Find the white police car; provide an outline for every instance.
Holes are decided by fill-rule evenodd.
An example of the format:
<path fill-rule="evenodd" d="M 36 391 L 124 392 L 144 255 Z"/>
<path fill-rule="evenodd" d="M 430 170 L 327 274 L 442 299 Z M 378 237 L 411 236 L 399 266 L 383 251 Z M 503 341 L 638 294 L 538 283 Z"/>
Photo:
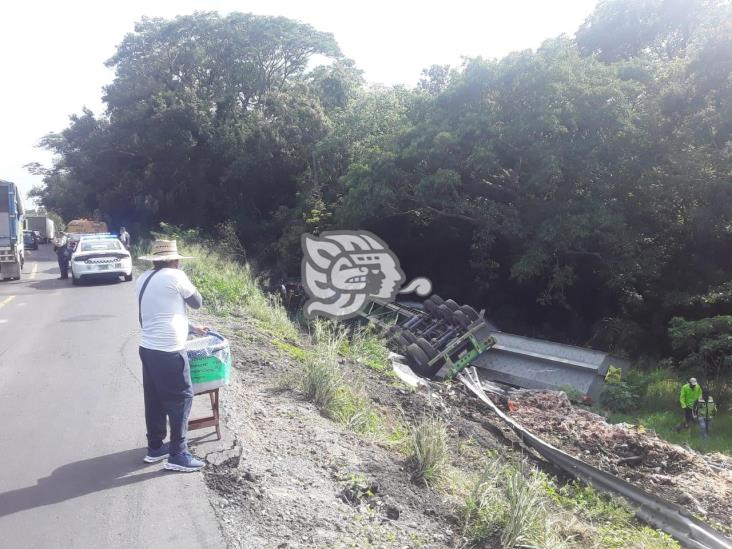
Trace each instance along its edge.
<path fill-rule="evenodd" d="M 80 235 L 76 246 L 71 256 L 70 263 L 73 284 L 77 284 L 83 280 L 124 277 L 125 281 L 132 281 L 132 262 L 130 253 L 113 234 L 99 234 Z"/>

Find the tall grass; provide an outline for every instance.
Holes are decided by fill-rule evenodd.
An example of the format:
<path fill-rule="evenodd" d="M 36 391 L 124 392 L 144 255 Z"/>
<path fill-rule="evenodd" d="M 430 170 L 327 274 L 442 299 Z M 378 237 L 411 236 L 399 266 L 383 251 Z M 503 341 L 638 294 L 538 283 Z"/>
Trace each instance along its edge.
<path fill-rule="evenodd" d="M 409 455 L 409 460 L 412 466 L 414 480 L 423 482 L 428 485 L 434 485 L 445 478 L 449 459 L 446 424 L 441 419 L 431 416 L 426 416 L 410 427 L 410 433 L 408 441 Z"/>
<path fill-rule="evenodd" d="M 552 480 L 545 477 L 544 488 L 553 508 L 555 516 L 560 517 L 560 521 L 554 527 L 572 540 L 572 547 L 595 547 L 605 549 L 623 549 L 629 547 L 648 549 L 677 549 L 680 545 L 668 535 L 642 524 L 635 518 L 634 513 L 621 499 L 602 493 L 591 487 L 577 481 L 559 486 Z M 563 513 L 570 513 L 575 520 L 565 520 Z"/>
<path fill-rule="evenodd" d="M 392 368 L 388 358 L 389 352 L 385 338 L 371 325 L 355 329 L 351 335 L 344 340 L 340 350 L 343 355 L 355 361 L 363 364 L 376 371 L 384 373 L 392 373 Z"/>
<path fill-rule="evenodd" d="M 496 459 L 489 459 L 484 465 L 482 472 L 475 480 L 465 499 L 464 514 L 464 535 L 473 543 L 497 540 L 502 548 L 511 548 L 517 545 L 546 546 L 556 547 L 563 545 L 551 532 L 552 522 L 550 518 L 549 504 L 543 485 L 544 477 L 534 469 L 525 474 L 522 467 Z"/>
<path fill-rule="evenodd" d="M 340 352 L 347 339 L 346 329 L 335 323 L 321 320 L 311 323 L 311 348 L 304 354 L 300 369 L 286 381 L 289 386 L 302 392 L 307 399 L 312 402 L 328 417 L 342 424 L 353 431 L 364 434 L 375 434 L 381 431 L 381 419 L 364 390 L 356 383 L 345 381 L 342 374 L 342 367 L 340 363 Z"/>

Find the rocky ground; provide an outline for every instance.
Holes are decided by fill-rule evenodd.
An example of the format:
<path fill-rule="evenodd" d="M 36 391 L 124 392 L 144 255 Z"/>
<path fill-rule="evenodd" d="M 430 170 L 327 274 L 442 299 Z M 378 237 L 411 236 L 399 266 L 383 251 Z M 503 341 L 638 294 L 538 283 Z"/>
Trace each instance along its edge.
<path fill-rule="evenodd" d="M 223 412 L 227 427 L 227 449 L 204 455 L 209 463 L 204 472 L 212 503 L 230 547 L 458 547 L 463 545 L 459 498 L 413 481 L 405 454 L 384 436 L 374 437 L 359 435 L 321 415 L 317 408 L 289 389 L 283 389 L 282 381 L 299 363 L 246 318 L 214 318 L 202 316 L 197 320 L 215 327 L 230 339 L 235 362 L 230 385 L 222 391 Z M 566 451 L 683 506 L 696 515 L 729 527 L 731 519 L 732 462 L 725 456 L 704 457 L 629 426 L 609 426 L 602 417 L 570 404 L 564 393 L 518 391 L 510 394 L 512 415 L 527 428 Z M 488 449 L 515 450 L 552 474 L 551 466 L 523 447 L 510 429 L 486 411 L 484 406 L 459 384 L 437 384 L 415 391 L 386 376 L 361 365 L 343 363 L 346 379 L 364 388 L 382 416 L 406 423 L 427 414 L 436 414 L 447 420 L 454 466 L 467 471 L 476 470 Z"/>

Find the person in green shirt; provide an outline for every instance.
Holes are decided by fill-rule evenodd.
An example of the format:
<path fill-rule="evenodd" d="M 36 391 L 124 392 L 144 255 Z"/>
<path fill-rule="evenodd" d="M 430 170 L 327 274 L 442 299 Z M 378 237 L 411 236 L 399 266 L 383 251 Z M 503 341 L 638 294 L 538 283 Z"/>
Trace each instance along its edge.
<path fill-rule="evenodd" d="M 703 397 L 698 400 L 696 410 L 701 431 L 704 438 L 709 438 L 709 428 L 713 418 L 716 413 L 717 408 L 711 395 L 707 395 L 706 401 Z"/>
<path fill-rule="evenodd" d="M 680 392 L 680 402 L 684 418 L 682 424 L 676 429 L 679 430 L 689 427 L 695 420 L 695 410 L 697 401 L 702 397 L 702 389 L 695 377 L 690 378 L 688 383 L 683 385 Z"/>

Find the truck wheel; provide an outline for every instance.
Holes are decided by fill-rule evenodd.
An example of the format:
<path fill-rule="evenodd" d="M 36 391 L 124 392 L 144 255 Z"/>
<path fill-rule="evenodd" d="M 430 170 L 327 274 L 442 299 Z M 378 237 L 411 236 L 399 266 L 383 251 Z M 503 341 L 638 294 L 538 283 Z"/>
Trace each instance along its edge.
<path fill-rule="evenodd" d="M 401 335 L 408 343 L 416 343 L 417 339 L 417 337 L 409 330 L 402 330 Z"/>
<path fill-rule="evenodd" d="M 133 280 L 133 275 L 131 274 L 129 275 L 124 275 L 124 280 L 128 282 Z"/>
<path fill-rule="evenodd" d="M 449 307 L 445 304 L 444 303 L 438 306 L 438 315 L 444 320 L 449 321 L 447 322 L 452 322 L 452 312 Z"/>
<path fill-rule="evenodd" d="M 415 372 L 423 376 L 430 376 L 430 370 L 428 366 L 429 360 L 427 356 L 421 348 L 415 343 L 408 345 L 406 352 L 410 360 L 410 365 Z"/>
<path fill-rule="evenodd" d="M 437 305 L 432 301 L 428 299 L 424 301 L 423 306 L 425 311 L 431 316 L 438 316 L 437 313 Z"/>
<path fill-rule="evenodd" d="M 432 345 L 429 341 L 421 337 L 416 339 L 416 343 L 430 360 L 437 356 L 438 352 Z"/>
<path fill-rule="evenodd" d="M 452 318 L 455 323 L 464 329 L 467 329 L 471 323 L 471 322 L 467 315 L 463 311 L 459 310 L 452 313 Z"/>
<path fill-rule="evenodd" d="M 400 335 L 396 335 L 392 337 L 392 340 L 400 350 L 405 350 L 408 345 L 408 343 L 406 339 Z"/>
<path fill-rule="evenodd" d="M 429 299 L 431 299 L 436 305 L 440 305 L 444 303 L 444 301 L 439 295 L 435 294 L 432 294 Z"/>
<path fill-rule="evenodd" d="M 460 312 L 461 311 L 472 321 L 478 320 L 479 319 L 479 315 L 475 309 L 469 305 L 464 305 L 459 308 Z"/>

